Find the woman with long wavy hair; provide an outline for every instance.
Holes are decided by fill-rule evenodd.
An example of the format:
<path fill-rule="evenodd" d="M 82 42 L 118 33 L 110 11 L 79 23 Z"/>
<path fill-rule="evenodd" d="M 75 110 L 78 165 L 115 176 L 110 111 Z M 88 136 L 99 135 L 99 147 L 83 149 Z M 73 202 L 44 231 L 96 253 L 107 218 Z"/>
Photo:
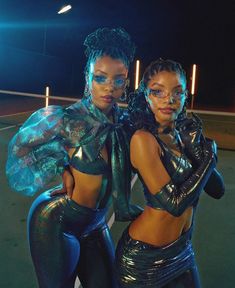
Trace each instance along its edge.
<path fill-rule="evenodd" d="M 196 288 L 200 287 L 199 278 L 191 242 L 191 238 L 193 227 L 193 221 L 199 197 L 203 189 L 211 196 L 218 199 L 223 195 L 224 191 L 223 179 L 215 168 L 217 159 L 215 143 L 211 140 L 204 138 L 200 119 L 195 114 L 191 118 L 186 115 L 186 104 L 187 94 L 185 73 L 180 64 L 174 61 L 159 59 L 149 65 L 144 74 L 139 89 L 131 95 L 129 103 L 130 118 L 134 131 L 130 144 L 130 160 L 143 185 L 146 202 L 143 213 L 132 222 L 124 232 L 116 250 L 116 261 L 119 285 L 123 288 L 166 287 Z"/>

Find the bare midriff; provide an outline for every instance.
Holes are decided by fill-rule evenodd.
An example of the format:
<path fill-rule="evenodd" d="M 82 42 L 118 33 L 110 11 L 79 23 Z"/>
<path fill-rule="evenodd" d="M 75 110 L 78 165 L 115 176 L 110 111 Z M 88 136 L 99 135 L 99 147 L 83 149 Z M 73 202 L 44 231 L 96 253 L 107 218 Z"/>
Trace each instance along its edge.
<path fill-rule="evenodd" d="M 94 175 L 83 173 L 74 168 L 70 166 L 70 169 L 74 178 L 74 187 L 72 197 L 73 200 L 80 205 L 90 208 L 94 209 L 98 207 L 98 201 L 103 179 L 104 176 L 102 174 L 98 175 Z M 102 148 L 101 154 L 105 161 L 108 161 L 108 156 L 106 148 Z M 75 149 L 70 149 L 68 152 L 69 156 L 71 157 Z"/>
<path fill-rule="evenodd" d="M 193 211 L 193 207 L 188 207 L 180 217 L 176 217 L 164 210 L 159 210 L 146 206 L 142 214 L 135 220 L 131 224 L 129 228 L 129 233 L 132 238 L 158 247 L 162 247 L 167 245 L 173 242 L 179 238 L 181 234 L 187 231 L 190 227 L 192 223 Z"/>

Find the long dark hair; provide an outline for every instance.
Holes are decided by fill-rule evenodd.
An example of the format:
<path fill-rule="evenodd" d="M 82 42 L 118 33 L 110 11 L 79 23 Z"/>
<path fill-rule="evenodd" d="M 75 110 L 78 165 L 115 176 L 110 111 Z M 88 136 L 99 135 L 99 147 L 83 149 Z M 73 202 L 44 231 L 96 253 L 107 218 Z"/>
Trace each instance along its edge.
<path fill-rule="evenodd" d="M 134 131 L 140 129 L 144 129 L 156 134 L 157 127 L 159 127 L 159 123 L 156 120 L 152 111 L 147 102 L 145 97 L 148 83 L 153 76 L 160 72 L 164 71 L 173 72 L 179 74 L 181 78 L 185 81 L 186 86 L 186 74 L 180 63 L 176 62 L 172 60 L 165 60 L 161 58 L 151 63 L 146 69 L 144 73 L 138 89 L 133 93 L 130 94 L 128 98 L 128 109 L 130 116 L 130 120 L 131 126 Z M 185 104 L 182 111 L 178 116 L 178 119 L 185 112 L 186 106 Z"/>

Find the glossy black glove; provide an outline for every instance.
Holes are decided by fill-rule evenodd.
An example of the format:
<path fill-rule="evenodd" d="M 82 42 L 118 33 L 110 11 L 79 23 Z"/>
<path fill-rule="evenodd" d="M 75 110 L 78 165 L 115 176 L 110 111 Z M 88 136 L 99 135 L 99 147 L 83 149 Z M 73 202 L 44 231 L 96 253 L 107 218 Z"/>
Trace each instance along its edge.
<path fill-rule="evenodd" d="M 216 161 L 215 156 L 212 149 L 212 144 L 209 142 L 203 145 L 202 150 L 204 155 L 204 159 L 202 161 L 200 165 L 193 173 L 190 177 L 179 186 L 177 186 L 171 181 L 161 189 L 161 191 L 152 196 L 156 201 L 160 203 L 160 206 L 167 210 L 171 214 L 175 216 L 180 216 L 188 207 L 192 205 L 194 201 L 198 198 L 209 178 L 216 165 Z"/>
<path fill-rule="evenodd" d="M 210 196 L 215 199 L 219 199 L 223 196 L 225 191 L 225 187 L 222 175 L 215 169 L 214 169 L 206 184 L 204 188 L 205 192 Z M 206 142 L 210 142 L 214 153 L 216 158 L 216 163 L 217 161 L 217 146 L 214 140 L 207 138 L 206 137 Z"/>
<path fill-rule="evenodd" d="M 189 158 L 191 160 L 194 167 L 198 167 L 202 162 L 204 158 L 203 148 L 202 147 L 204 142 L 210 143 L 213 152 L 217 163 L 217 146 L 214 140 L 208 138 L 204 138 L 202 134 L 202 121 L 198 118 L 196 114 L 192 114 L 192 118 L 184 118 L 176 123 L 176 129 L 178 130 L 182 144 L 184 148 L 185 153 Z M 219 172 L 215 168 L 211 174 L 204 188 L 205 192 L 210 196 L 215 199 L 220 199 L 224 194 L 225 188 L 223 178 Z"/>
<path fill-rule="evenodd" d="M 192 113 L 192 117 L 188 118 L 186 117 L 176 122 L 176 130 L 178 131 L 180 140 L 186 155 L 192 162 L 193 166 L 197 166 L 201 164 L 200 163 L 203 157 L 203 152 L 202 145 L 205 141 L 203 136 L 202 133 L 202 123 L 200 119 L 196 114 Z"/>

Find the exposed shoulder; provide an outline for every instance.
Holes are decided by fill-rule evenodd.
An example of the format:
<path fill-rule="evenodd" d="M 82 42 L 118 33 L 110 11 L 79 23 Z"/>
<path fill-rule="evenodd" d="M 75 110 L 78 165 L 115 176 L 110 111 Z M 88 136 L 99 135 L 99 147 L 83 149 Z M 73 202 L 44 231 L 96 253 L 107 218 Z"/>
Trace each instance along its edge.
<path fill-rule="evenodd" d="M 151 132 L 144 130 L 137 130 L 133 135 L 131 139 L 131 145 L 137 145 L 137 147 L 139 146 L 150 147 L 154 147 L 158 149 L 159 149 L 159 145 L 157 140 Z"/>
<path fill-rule="evenodd" d="M 157 155 L 160 155 L 160 147 L 156 139 L 153 134 L 148 131 L 144 130 L 137 130 L 133 135 L 131 139 L 130 146 L 130 151 L 132 165 L 135 167 L 140 165 L 137 163 L 144 160 L 142 159 L 156 159 Z"/>

